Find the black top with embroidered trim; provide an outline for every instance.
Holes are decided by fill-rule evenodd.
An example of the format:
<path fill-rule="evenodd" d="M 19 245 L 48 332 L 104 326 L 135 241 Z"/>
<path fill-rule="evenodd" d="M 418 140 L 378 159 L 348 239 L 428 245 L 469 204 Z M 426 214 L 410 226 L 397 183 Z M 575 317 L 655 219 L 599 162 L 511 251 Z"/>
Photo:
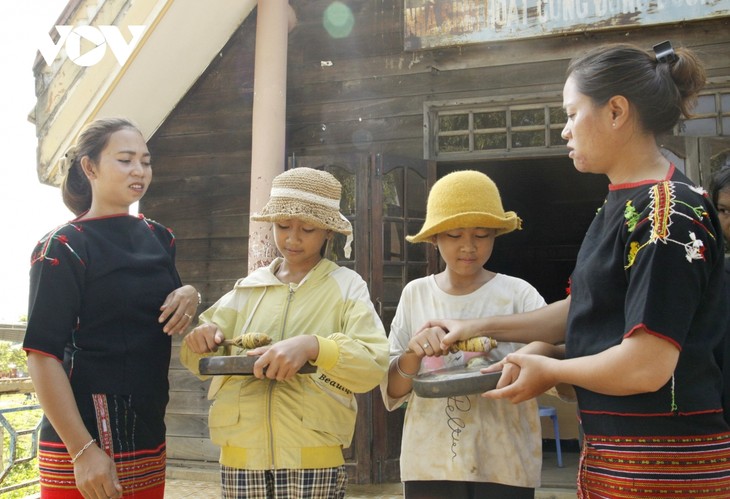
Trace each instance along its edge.
<path fill-rule="evenodd" d="M 163 226 L 142 216 L 124 215 L 73 221 L 50 232 L 38 243 L 32 258 L 28 323 L 23 349 L 41 352 L 62 360 L 75 393 L 101 393 L 127 395 L 153 394 L 156 403 L 166 404 L 168 397 L 168 373 L 172 339 L 162 331 L 163 324 L 159 324 L 160 307 L 168 294 L 182 284 L 174 265 L 175 249 L 173 234 Z"/>
<path fill-rule="evenodd" d="M 672 166 L 666 181 L 611 186 L 604 205 L 599 210 L 584 238 L 571 279 L 571 303 L 566 340 L 566 356 L 570 358 L 598 353 L 618 344 L 627 336 L 640 327 L 675 344 L 681 353 L 672 379 L 658 391 L 628 396 L 610 396 L 576 387 L 585 434 L 605 435 L 676 435 L 680 424 L 687 423 L 686 434 L 706 433 L 709 425 L 726 432 L 722 418 L 721 390 L 722 376 L 713 352 L 723 339 L 726 307 L 723 285 L 723 242 L 719 222 L 706 194 Z M 691 424 L 695 417 L 702 419 L 702 425 Z"/>
<path fill-rule="evenodd" d="M 725 257 L 725 275 L 726 303 L 729 310 L 726 319 L 726 331 L 724 341 L 722 346 L 718 352 L 718 356 L 721 360 L 721 364 L 723 373 L 724 384 L 723 391 L 723 403 L 725 420 L 730 424 L 730 257 Z"/>

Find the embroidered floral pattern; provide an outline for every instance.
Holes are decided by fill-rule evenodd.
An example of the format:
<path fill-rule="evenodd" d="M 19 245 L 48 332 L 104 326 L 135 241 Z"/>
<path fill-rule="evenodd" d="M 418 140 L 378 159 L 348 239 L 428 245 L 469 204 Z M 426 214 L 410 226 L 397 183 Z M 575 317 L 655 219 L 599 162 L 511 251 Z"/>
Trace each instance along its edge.
<path fill-rule="evenodd" d="M 86 264 L 84 261 L 69 243 L 68 236 L 58 233 L 66 227 L 70 227 L 79 232 L 83 232 L 83 226 L 80 224 L 69 223 L 58 227 L 42 238 L 39 242 L 40 249 L 32 255 L 31 262 L 31 266 L 39 262 L 46 261 L 52 266 L 57 266 L 60 262 L 58 258 L 52 256 L 52 248 L 55 243 L 64 246 L 85 268 Z M 154 220 L 147 218 L 142 214 L 138 214 L 137 218 L 143 221 L 151 231 L 155 231 L 156 229 Z M 175 236 L 171 229 L 165 227 L 171 237 L 169 245 L 171 247 L 175 245 Z"/>
<path fill-rule="evenodd" d="M 640 216 L 638 212 L 629 199 L 626 204 L 624 212 L 624 218 L 626 219 L 626 223 L 629 232 L 633 232 L 634 229 L 638 221 Z"/>
<path fill-rule="evenodd" d="M 162 225 L 162 224 L 144 216 L 143 214 L 139 213 L 138 218 L 144 221 L 147 225 L 150 230 L 155 231 L 155 227 L 154 224 Z M 169 227 L 163 226 L 167 230 L 171 237 L 169 246 L 171 247 L 175 245 L 175 236 L 173 232 Z"/>
<path fill-rule="evenodd" d="M 630 246 L 628 258 L 628 263 L 627 268 L 631 266 L 633 264 L 640 247 L 637 241 L 631 241 Z"/>
<path fill-rule="evenodd" d="M 703 241 L 697 238 L 695 232 L 689 232 L 690 242 L 685 244 L 686 253 L 686 257 L 689 262 L 692 262 L 692 260 L 704 260 L 704 255 L 705 249 Z"/>
<path fill-rule="evenodd" d="M 675 197 L 678 182 L 664 181 L 651 186 L 649 192 L 651 201 L 648 207 L 648 215 L 643 219 L 631 200 L 627 201 L 624 211 L 624 215 L 628 232 L 632 234 L 638 225 L 646 223 L 652 224 L 646 242 L 631 241 L 629 248 L 625 269 L 630 268 L 634 263 L 639 252 L 650 244 L 677 244 L 685 248 L 686 261 L 705 260 L 705 244 L 694 231 L 687 231 L 688 241 L 682 241 L 672 236 L 671 227 L 675 219 L 682 217 L 691 220 L 692 224 L 714 239 L 714 235 L 706 226 L 708 214 L 703 205 L 693 206 Z M 704 189 L 686 184 L 681 184 L 693 191 L 706 197 Z M 687 208 L 690 213 L 678 210 L 676 205 L 681 205 Z"/>
<path fill-rule="evenodd" d="M 57 266 L 59 262 L 58 258 L 52 257 L 49 254 L 54 241 L 66 247 L 71 255 L 72 255 L 84 266 L 86 265 L 84 261 L 70 245 L 67 236 L 58 233 L 62 228 L 69 226 L 82 233 L 83 229 L 80 225 L 68 224 L 59 227 L 55 229 L 38 242 L 41 246 L 39 251 L 33 255 L 31 262 L 31 266 L 38 262 L 47 261 L 53 266 Z"/>

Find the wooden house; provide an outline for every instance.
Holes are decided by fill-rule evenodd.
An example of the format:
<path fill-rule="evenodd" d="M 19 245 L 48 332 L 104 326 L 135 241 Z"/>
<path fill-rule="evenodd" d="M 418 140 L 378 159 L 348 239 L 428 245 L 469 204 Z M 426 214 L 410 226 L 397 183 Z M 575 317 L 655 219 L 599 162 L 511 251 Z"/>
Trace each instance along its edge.
<path fill-rule="evenodd" d="M 666 153 L 697 182 L 706 183 L 711 171 L 730 161 L 730 0 L 340 0 L 289 0 L 293 22 L 287 39 L 285 145 L 280 164 L 254 165 L 277 173 L 286 167 L 305 166 L 328 169 L 342 181 L 345 194 L 341 207 L 355 227 L 353 259 L 336 258 L 369 281 L 373 301 L 386 324 L 391 321 L 403 284 L 436 269 L 435 255 L 423 245 L 408 245 L 403 237 L 417 232 L 424 219 L 427 191 L 434 180 L 455 169 L 475 169 L 487 173 L 499 186 L 505 207 L 522 216 L 525 229 L 499 239 L 489 267 L 531 281 L 549 302 L 563 297 L 582 236 L 606 194 L 606 178 L 576 172 L 560 134 L 566 120 L 561 107 L 565 71 L 570 58 L 602 43 L 629 42 L 648 48 L 664 40 L 696 50 L 706 64 L 709 78 L 693 120 L 684 121 L 674 134 L 661 138 Z M 199 2 L 194 0 L 100 1 L 71 0 L 57 25 L 144 26 L 146 30 L 129 57 L 122 62 L 109 54 L 92 65 L 83 66 L 63 55 L 50 63 L 39 56 L 34 67 L 38 100 L 34 115 L 39 141 L 39 179 L 48 184 L 59 184 L 57 161 L 83 124 L 98 116 L 121 114 L 139 122 L 154 157 L 154 180 L 139 210 L 173 228 L 178 239 L 178 266 L 184 280 L 200 289 L 208 306 L 248 271 L 250 193 L 256 180 L 252 178 L 252 134 L 258 9 L 254 0 Z M 168 455 L 171 467 L 214 470 L 218 452 L 208 439 L 206 386 L 182 368 L 173 353 L 172 390 L 168 414 Z M 359 397 L 359 420 L 354 443 L 347 453 L 352 481 L 359 483 L 397 481 L 402 412 L 386 413 L 377 390 Z M 562 438 L 577 438 L 574 408 L 566 407 L 561 417 Z"/>

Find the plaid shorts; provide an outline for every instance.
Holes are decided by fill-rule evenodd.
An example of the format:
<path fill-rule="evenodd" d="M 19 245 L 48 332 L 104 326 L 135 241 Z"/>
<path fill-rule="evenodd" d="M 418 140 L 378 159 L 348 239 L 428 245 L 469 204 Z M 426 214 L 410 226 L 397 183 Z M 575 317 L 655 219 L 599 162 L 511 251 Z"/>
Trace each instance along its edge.
<path fill-rule="evenodd" d="M 229 467 L 221 465 L 221 487 L 223 499 L 340 499 L 344 498 L 348 479 L 345 465 L 333 468 L 307 469 L 253 470 L 247 470 Z"/>

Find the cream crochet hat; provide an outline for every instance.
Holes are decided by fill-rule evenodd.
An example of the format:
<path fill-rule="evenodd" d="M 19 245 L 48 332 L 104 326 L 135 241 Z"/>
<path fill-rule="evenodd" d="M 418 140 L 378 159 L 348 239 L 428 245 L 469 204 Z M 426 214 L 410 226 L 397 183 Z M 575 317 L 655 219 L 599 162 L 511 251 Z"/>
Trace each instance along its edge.
<path fill-rule="evenodd" d="M 331 230 L 348 236 L 345 248 L 345 256 L 349 258 L 349 251 L 352 240 L 352 226 L 349 221 L 340 211 L 341 184 L 333 175 L 325 171 L 304 167 L 299 167 L 284 172 L 273 179 L 270 198 L 260 212 L 251 215 L 250 220 L 264 222 L 275 222 L 295 218 L 301 220 L 318 228 Z"/>
<path fill-rule="evenodd" d="M 428 196 L 426 217 L 423 227 L 418 234 L 405 237 L 410 243 L 425 242 L 438 233 L 460 228 L 470 228 L 479 227 L 496 229 L 498 236 L 521 228 L 522 221 L 514 211 L 504 211 L 497 186 L 488 176 L 478 171 L 465 170 L 450 173 L 438 180 L 432 187 Z"/>

